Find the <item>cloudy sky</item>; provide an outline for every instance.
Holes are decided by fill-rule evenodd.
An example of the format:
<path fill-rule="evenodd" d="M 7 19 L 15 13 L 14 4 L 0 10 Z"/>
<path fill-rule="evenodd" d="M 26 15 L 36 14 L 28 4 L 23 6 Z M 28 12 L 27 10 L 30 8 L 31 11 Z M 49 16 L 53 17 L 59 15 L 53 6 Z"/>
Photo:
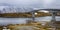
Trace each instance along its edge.
<path fill-rule="evenodd" d="M 15 8 L 15 7 L 18 7 L 21 8 L 22 10 L 19 11 L 19 12 L 29 12 L 29 11 L 32 11 L 31 9 L 30 10 L 28 10 L 30 8 L 34 9 L 34 8 L 38 8 L 38 9 L 43 8 L 44 10 L 45 8 L 48 9 L 48 8 L 51 8 L 51 9 L 60 9 L 60 0 L 0 0 L 0 10 L 1 12 L 4 11 L 3 8 L 6 8 L 6 7 L 11 7 L 11 8 L 14 7 Z M 26 10 L 24 8 L 28 8 Z M 16 11 L 14 10 L 14 11 Z M 12 11 L 12 10 L 11 10 Z M 5 12 L 4 13 L 5 13 Z"/>
<path fill-rule="evenodd" d="M 60 8 L 60 0 L 0 0 L 0 5 L 3 4 L 3 5 L 6 4 L 13 5 L 19 7 L 26 7 L 39 8 Z"/>

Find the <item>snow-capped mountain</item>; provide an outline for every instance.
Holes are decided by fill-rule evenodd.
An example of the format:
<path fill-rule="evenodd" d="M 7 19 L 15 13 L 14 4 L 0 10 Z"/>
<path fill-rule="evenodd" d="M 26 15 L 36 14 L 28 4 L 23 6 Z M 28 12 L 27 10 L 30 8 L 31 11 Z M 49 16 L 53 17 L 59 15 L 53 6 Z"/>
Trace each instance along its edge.
<path fill-rule="evenodd" d="M 21 7 L 19 7 L 13 6 L 5 3 L 1 3 L 0 6 L 0 13 L 15 13 L 24 12 L 28 12 L 34 9 L 31 8 Z"/>

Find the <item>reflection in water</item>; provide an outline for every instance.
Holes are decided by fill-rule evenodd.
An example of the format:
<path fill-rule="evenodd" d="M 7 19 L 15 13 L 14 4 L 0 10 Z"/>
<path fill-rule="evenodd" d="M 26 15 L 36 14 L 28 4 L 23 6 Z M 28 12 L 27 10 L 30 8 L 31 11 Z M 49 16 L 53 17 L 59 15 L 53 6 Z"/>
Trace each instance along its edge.
<path fill-rule="evenodd" d="M 28 20 L 33 20 L 30 18 L 0 18 L 0 25 L 4 25 L 11 24 L 20 24 L 24 23 L 25 25 L 27 19 Z M 51 20 L 51 16 L 46 16 L 44 17 L 38 17 L 34 19 L 37 21 L 50 21 Z M 58 16 L 56 16 L 56 20 L 59 21 L 60 19 L 60 17 Z"/>

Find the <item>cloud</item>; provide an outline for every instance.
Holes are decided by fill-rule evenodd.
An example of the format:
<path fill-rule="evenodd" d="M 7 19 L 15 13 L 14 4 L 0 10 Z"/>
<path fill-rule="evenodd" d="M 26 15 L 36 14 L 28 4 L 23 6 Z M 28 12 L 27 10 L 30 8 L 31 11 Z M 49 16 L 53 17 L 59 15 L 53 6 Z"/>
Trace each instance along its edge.
<path fill-rule="evenodd" d="M 40 8 L 60 8 L 60 0 L 0 0 L 0 3 L 5 3 L 16 6 L 20 7 L 20 6 L 24 7 L 22 6 L 27 7 Z M 48 4 L 48 2 L 49 2 L 49 3 Z"/>

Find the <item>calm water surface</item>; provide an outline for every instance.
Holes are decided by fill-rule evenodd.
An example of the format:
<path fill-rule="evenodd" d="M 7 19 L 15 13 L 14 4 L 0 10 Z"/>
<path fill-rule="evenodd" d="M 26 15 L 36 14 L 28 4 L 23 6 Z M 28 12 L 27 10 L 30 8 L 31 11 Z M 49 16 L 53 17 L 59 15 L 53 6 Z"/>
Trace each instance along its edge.
<path fill-rule="evenodd" d="M 33 20 L 30 18 L 0 18 L 0 25 L 4 25 L 11 24 L 25 24 L 26 22 L 26 20 Z M 47 16 L 43 17 L 39 17 L 35 18 L 35 21 L 51 21 L 52 17 L 51 19 L 51 16 Z M 56 16 L 56 20 L 59 21 L 60 21 L 60 16 Z"/>

